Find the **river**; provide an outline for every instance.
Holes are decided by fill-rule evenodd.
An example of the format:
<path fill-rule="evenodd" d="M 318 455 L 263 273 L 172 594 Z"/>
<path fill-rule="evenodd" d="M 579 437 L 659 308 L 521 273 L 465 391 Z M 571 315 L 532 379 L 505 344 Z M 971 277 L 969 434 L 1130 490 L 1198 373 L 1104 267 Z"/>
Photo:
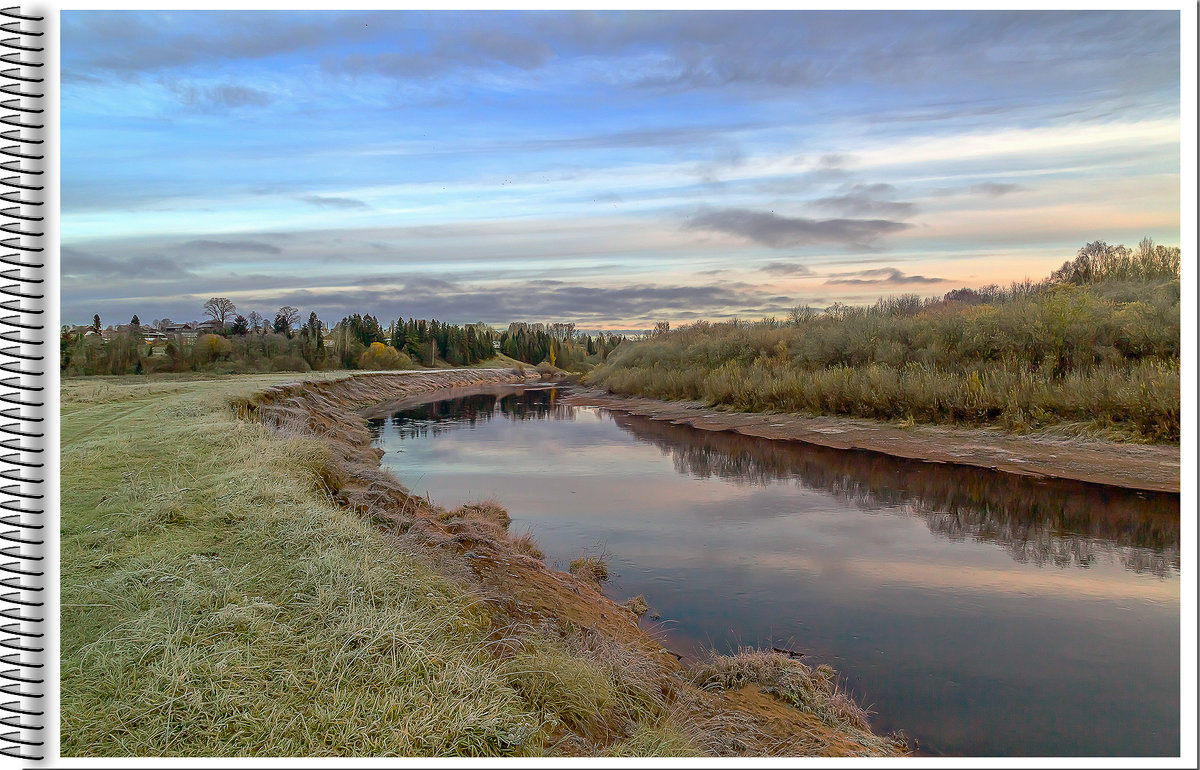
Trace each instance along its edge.
<path fill-rule="evenodd" d="M 561 569 L 580 554 L 604 555 L 613 576 L 604 591 L 618 602 L 642 593 L 655 612 L 641 623 L 674 651 L 690 656 L 752 644 L 802 651 L 806 662 L 832 664 L 859 701 L 870 708 L 877 733 L 901 729 L 930 754 L 984 756 L 1173 756 L 1180 752 L 1180 559 L 1179 496 L 1049 480 L 694 429 L 593 408 L 562 404 L 563 387 L 501 386 L 409 407 L 369 422 L 387 466 L 412 489 L 447 507 L 491 497 L 510 510 L 513 532 L 532 531 L 550 564 Z"/>

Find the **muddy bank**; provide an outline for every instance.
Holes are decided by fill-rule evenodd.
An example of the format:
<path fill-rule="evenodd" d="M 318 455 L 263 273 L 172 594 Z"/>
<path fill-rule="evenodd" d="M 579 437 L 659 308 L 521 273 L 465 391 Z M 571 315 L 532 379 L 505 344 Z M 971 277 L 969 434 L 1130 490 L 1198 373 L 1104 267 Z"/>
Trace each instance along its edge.
<path fill-rule="evenodd" d="M 906 753 L 903 745 L 856 727 L 835 726 L 817 713 L 794 708 L 781 699 L 787 694 L 776 681 L 756 680 L 750 671 L 733 686 L 702 689 L 693 680 L 694 673 L 639 626 L 637 615 L 606 597 L 595 582 L 547 567 L 535 542 L 527 535 L 517 537 L 508 532 L 508 513 L 493 503 L 469 504 L 450 511 L 409 491 L 398 478 L 378 465 L 383 452 L 373 446 L 364 416 L 449 393 L 463 393 L 501 384 L 541 381 L 509 370 L 459 370 L 453 371 L 364 375 L 318 382 L 297 382 L 270 388 L 234 406 L 243 417 L 259 420 L 282 434 L 321 438 L 331 450 L 322 474 L 321 486 L 334 500 L 369 519 L 404 548 L 417 548 L 448 574 L 459 578 L 490 607 L 499 654 L 515 628 L 534 629 L 569 640 L 590 639 L 587 646 L 611 646 L 622 651 L 613 658 L 642 677 L 653 676 L 673 711 L 696 729 L 693 740 L 715 755 L 785 756 L 886 756 Z M 623 738 L 615 724 L 611 735 L 579 748 L 577 753 L 594 754 L 596 747 Z"/>
<path fill-rule="evenodd" d="M 862 449 L 908 459 L 971 466 L 1036 477 L 1052 477 L 1139 490 L 1180 493 L 1180 449 L 1176 446 L 1122 444 L 1077 438 L 1066 438 L 1041 435 L 1015 435 L 992 430 L 927 425 L 901 426 L 877 421 L 837 417 L 813 417 L 783 413 L 753 413 L 721 411 L 696 402 L 672 402 L 642 397 L 615 395 L 599 389 L 582 389 L 562 401 L 579 406 L 595 406 L 710 431 L 730 431 L 744 435 L 775 440 L 796 441 L 837 449 Z"/>

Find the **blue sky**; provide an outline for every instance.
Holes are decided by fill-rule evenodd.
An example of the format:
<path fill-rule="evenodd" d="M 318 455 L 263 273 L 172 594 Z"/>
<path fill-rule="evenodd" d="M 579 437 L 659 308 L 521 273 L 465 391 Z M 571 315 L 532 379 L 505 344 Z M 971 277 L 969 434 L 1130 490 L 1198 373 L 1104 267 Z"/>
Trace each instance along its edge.
<path fill-rule="evenodd" d="M 245 313 L 292 305 L 332 323 L 351 312 L 489 322 L 565 320 L 587 328 L 644 328 L 655 321 L 783 316 L 793 305 L 866 302 L 894 293 L 942 294 L 953 288 L 1044 277 L 1086 242 L 1180 241 L 1180 64 L 1178 12 L 447 12 L 62 12 L 62 319 L 70 322 L 200 318 L 206 298 L 226 295 Z"/>

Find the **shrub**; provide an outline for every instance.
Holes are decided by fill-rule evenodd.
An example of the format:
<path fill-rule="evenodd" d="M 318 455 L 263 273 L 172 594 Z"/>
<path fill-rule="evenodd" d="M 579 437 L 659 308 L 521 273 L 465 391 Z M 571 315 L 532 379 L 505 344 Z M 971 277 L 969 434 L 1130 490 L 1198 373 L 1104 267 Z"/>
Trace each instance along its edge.
<path fill-rule="evenodd" d="M 1055 273 L 1054 280 L 950 291 L 943 299 L 920 300 L 912 295 L 880 301 L 866 308 L 836 304 L 823 313 L 795 311 L 786 325 L 771 321 L 694 324 L 616 349 L 606 362 L 587 374 L 583 381 L 610 391 L 706 403 L 746 411 L 778 410 L 890 420 L 995 425 L 1020 432 L 1053 427 L 1142 442 L 1178 442 L 1181 328 L 1177 251 L 1145 242 L 1136 253 L 1102 244 L 1086 246 L 1076 264 Z"/>
<path fill-rule="evenodd" d="M 410 358 L 393 347 L 379 342 L 372 342 L 370 346 L 359 356 L 357 364 L 360 369 L 377 370 L 404 369 L 412 367 L 412 363 Z"/>

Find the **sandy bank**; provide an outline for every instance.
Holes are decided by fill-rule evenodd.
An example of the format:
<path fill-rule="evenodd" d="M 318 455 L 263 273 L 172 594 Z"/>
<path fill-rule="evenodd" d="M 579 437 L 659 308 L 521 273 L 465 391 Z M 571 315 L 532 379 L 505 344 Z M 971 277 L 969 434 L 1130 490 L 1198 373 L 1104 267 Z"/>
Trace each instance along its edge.
<path fill-rule="evenodd" d="M 584 389 L 564 399 L 564 403 L 599 407 L 713 431 L 727 431 L 774 440 L 797 441 L 838 449 L 861 449 L 909 459 L 980 467 L 1022 475 L 1060 478 L 1141 490 L 1179 493 L 1180 489 L 1180 450 L 1178 446 L 1124 444 L 1076 438 L 1067 438 L 1044 435 L 1014 435 L 995 430 L 926 425 L 903 426 L 878 421 L 837 417 L 814 417 L 783 413 L 753 413 L 721 411 L 696 402 L 673 402 L 641 397 L 615 395 L 599 389 Z"/>

